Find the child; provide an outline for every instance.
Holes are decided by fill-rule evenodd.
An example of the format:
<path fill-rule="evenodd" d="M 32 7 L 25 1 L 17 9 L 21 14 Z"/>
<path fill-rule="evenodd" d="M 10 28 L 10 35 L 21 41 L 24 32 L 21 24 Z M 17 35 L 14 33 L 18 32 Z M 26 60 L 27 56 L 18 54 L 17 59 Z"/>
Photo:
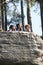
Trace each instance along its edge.
<path fill-rule="evenodd" d="M 10 32 L 15 31 L 14 25 L 10 25 L 8 32 L 9 30 Z"/>
<path fill-rule="evenodd" d="M 25 31 L 27 32 L 31 32 L 31 29 L 29 24 L 27 25 L 25 25 Z"/>

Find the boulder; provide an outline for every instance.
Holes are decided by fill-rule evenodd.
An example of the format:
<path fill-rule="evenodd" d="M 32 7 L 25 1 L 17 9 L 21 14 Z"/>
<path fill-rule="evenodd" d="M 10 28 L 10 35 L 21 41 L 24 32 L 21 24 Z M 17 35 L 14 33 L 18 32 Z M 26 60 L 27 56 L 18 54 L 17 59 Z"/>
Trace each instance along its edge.
<path fill-rule="evenodd" d="M 36 34 L 32 32 L 25 32 L 21 31 L 23 32 L 19 32 L 15 31 L 17 32 L 0 32 L 0 65 L 43 65 L 43 40 L 40 38 L 41 37 Z"/>

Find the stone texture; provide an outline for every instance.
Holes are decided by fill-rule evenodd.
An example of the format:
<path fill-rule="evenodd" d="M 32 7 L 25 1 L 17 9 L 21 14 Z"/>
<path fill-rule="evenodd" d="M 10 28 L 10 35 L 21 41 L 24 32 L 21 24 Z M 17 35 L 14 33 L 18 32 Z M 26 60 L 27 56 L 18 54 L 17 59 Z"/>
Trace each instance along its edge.
<path fill-rule="evenodd" d="M 0 65 L 14 65 L 12 64 L 17 65 L 43 65 L 43 40 L 37 35 L 33 33 L 28 32 L 30 33 L 26 32 L 0 32 Z"/>

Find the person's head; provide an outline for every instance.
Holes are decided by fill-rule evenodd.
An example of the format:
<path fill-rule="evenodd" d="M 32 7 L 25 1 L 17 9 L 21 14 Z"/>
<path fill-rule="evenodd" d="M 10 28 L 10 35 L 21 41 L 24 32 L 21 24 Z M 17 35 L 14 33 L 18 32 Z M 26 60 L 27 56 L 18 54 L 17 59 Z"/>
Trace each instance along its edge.
<path fill-rule="evenodd" d="M 19 22 L 16 26 L 18 29 L 22 27 L 20 25 Z"/>
<path fill-rule="evenodd" d="M 25 24 L 25 28 L 28 32 L 30 29 L 30 25 L 28 23 L 26 26 Z"/>
<path fill-rule="evenodd" d="M 14 25 L 10 25 L 9 29 L 13 31 L 14 29 L 15 31 Z"/>

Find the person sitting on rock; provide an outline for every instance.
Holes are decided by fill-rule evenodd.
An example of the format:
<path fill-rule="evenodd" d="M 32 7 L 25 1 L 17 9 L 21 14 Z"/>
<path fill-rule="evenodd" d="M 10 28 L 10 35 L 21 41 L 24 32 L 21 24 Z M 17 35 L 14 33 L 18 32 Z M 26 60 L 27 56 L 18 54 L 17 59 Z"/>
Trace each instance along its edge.
<path fill-rule="evenodd" d="M 15 31 L 14 25 L 10 25 L 8 32 L 9 30 L 10 32 Z"/>
<path fill-rule="evenodd" d="M 25 26 L 25 31 L 27 32 L 31 32 L 31 29 L 29 24 L 28 24 L 26 25 Z"/>
<path fill-rule="evenodd" d="M 19 23 L 16 25 L 16 31 L 21 31 L 21 27 Z"/>

